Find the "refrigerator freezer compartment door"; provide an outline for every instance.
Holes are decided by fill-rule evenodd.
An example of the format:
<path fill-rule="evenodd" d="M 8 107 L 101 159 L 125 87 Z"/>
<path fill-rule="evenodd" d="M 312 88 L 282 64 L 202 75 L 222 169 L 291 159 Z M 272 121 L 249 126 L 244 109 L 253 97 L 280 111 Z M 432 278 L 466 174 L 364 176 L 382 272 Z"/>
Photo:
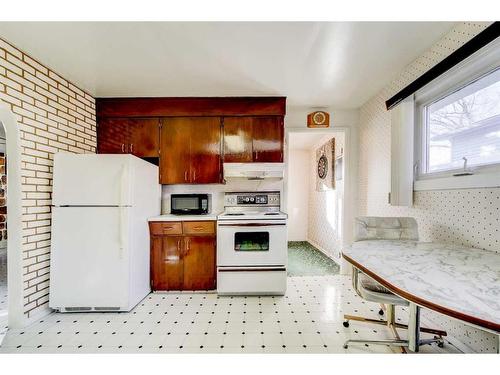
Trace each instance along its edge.
<path fill-rule="evenodd" d="M 57 153 L 54 157 L 53 192 L 53 205 L 58 206 L 132 206 L 132 184 L 134 171 L 131 160 L 132 156 L 126 155 L 109 155 Z"/>
<path fill-rule="evenodd" d="M 124 310 L 128 309 L 129 248 L 128 234 L 130 208 L 104 207 L 53 207 L 52 219 L 51 262 L 49 306 L 56 309 L 81 308 L 118 307 Z"/>

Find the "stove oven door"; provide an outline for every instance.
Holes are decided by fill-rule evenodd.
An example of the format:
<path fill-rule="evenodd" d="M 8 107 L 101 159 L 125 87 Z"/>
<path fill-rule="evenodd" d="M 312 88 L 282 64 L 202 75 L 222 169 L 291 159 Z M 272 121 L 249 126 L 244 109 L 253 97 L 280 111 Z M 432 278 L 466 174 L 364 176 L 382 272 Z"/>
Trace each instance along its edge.
<path fill-rule="evenodd" d="M 249 266 L 286 266 L 287 260 L 287 230 L 286 221 L 280 220 L 272 220 L 260 221 L 256 220 L 244 221 L 232 220 L 230 221 L 219 221 L 217 233 L 217 266 L 222 267 Z"/>

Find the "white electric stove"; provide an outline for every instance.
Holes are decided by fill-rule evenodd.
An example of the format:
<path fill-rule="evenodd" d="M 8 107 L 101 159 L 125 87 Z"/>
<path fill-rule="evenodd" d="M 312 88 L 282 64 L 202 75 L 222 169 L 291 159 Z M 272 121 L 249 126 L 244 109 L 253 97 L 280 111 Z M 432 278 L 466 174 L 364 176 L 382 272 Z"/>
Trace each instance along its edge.
<path fill-rule="evenodd" d="M 280 192 L 225 193 L 225 210 L 217 219 L 217 290 L 219 294 L 258 295 L 283 295 L 286 291 L 287 237 L 287 215 L 280 211 Z"/>

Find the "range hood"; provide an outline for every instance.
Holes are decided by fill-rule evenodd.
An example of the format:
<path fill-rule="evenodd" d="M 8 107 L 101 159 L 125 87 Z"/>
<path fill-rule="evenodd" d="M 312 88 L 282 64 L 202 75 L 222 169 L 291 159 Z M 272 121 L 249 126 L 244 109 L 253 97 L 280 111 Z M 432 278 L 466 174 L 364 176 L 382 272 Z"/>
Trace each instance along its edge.
<path fill-rule="evenodd" d="M 239 179 L 256 180 L 273 179 L 278 180 L 283 179 L 284 173 L 284 163 L 223 163 L 224 173 L 224 179 Z"/>

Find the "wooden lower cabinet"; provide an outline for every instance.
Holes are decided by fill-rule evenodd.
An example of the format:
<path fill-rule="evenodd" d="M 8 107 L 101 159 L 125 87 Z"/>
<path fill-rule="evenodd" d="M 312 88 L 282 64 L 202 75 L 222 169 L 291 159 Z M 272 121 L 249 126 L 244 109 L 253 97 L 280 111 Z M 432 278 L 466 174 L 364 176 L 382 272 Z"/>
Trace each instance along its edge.
<path fill-rule="evenodd" d="M 215 278 L 216 274 L 215 267 L 215 251 L 216 245 L 215 236 L 209 236 L 202 235 L 198 236 L 192 236 L 184 237 L 184 250 L 183 263 L 184 267 L 183 280 L 183 290 L 208 290 L 215 289 Z"/>
<path fill-rule="evenodd" d="M 151 283 L 153 291 L 178 290 L 211 290 L 216 288 L 216 246 L 215 221 L 204 221 L 202 222 L 150 222 L 151 252 Z M 204 228 L 198 232 L 193 228 Z M 179 228 L 173 232 L 171 228 Z"/>
<path fill-rule="evenodd" d="M 152 290 L 183 290 L 184 262 L 182 255 L 182 248 L 183 236 L 172 236 L 166 235 L 156 236 L 151 236 L 151 266 Z"/>

